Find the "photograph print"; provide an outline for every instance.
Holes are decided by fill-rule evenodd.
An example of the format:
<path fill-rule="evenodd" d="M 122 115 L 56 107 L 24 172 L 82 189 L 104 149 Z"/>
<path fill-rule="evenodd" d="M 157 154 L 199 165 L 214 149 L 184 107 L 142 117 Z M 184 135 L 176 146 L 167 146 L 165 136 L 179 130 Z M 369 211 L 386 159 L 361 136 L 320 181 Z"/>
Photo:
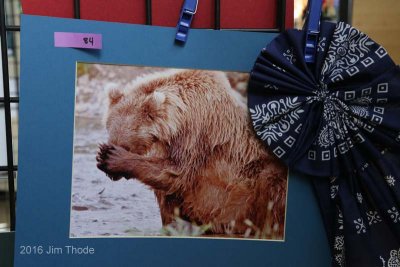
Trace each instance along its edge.
<path fill-rule="evenodd" d="M 161 68 L 157 67 L 78 63 L 76 69 L 74 144 L 73 151 L 70 233 L 70 238 L 127 237 L 175 237 L 228 238 L 284 241 L 288 175 L 288 170 L 256 136 L 247 107 L 246 93 L 249 73 L 206 70 Z"/>

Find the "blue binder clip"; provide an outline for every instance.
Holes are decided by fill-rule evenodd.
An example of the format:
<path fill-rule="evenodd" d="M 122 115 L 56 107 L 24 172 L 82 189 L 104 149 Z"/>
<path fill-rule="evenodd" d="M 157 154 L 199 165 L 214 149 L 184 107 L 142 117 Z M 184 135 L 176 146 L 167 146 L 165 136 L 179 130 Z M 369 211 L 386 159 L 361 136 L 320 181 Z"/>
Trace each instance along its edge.
<path fill-rule="evenodd" d="M 309 0 L 308 15 L 308 21 L 306 30 L 305 51 L 304 50 L 305 58 L 306 63 L 314 63 L 316 55 L 319 36 L 320 30 L 320 21 L 322 5 L 322 0 Z"/>
<path fill-rule="evenodd" d="M 180 17 L 179 21 L 177 25 L 177 30 L 175 40 L 184 43 L 187 41 L 187 38 L 191 23 L 193 19 L 194 14 L 197 12 L 198 0 L 185 0 L 180 14 Z"/>

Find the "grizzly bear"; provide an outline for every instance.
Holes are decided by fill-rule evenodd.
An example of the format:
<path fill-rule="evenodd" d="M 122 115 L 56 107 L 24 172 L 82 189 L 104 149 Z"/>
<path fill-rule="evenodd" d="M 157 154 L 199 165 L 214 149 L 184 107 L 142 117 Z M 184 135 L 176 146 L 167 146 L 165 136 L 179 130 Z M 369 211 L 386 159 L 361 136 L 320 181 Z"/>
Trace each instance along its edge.
<path fill-rule="evenodd" d="M 210 234 L 223 235 L 230 229 L 230 233 L 241 235 L 250 229 L 264 229 L 268 225 L 278 239 L 282 239 L 284 234 L 285 211 L 287 184 L 287 169 L 257 138 L 253 130 L 243 97 L 232 88 L 225 73 L 214 71 L 188 70 L 171 70 L 153 74 L 149 74 L 136 80 L 130 89 L 124 91 L 114 90 L 109 93 L 109 109 L 106 119 L 106 128 L 109 134 L 108 144 L 101 144 L 97 157 L 98 168 L 106 173 L 112 180 L 127 179 L 137 179 L 154 190 L 159 205 L 163 226 L 172 223 L 175 217 L 174 210 L 179 209 L 179 214 L 182 219 L 198 225 L 211 224 Z"/>

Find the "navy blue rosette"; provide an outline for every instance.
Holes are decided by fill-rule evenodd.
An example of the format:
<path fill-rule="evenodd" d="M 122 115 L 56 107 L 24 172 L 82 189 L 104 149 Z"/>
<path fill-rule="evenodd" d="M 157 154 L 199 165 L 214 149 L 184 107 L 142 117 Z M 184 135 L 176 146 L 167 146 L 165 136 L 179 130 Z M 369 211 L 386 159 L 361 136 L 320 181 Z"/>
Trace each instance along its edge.
<path fill-rule="evenodd" d="M 347 24 L 341 22 L 337 24 L 322 22 L 315 64 L 307 64 L 304 59 L 305 31 L 289 30 L 281 34 L 262 50 L 253 68 L 249 84 L 248 99 L 249 111 L 256 134 L 274 154 L 288 165 L 290 169 L 312 177 L 320 203 L 333 253 L 333 266 L 389 266 L 396 259 L 400 265 L 400 84 L 400 69 L 389 57 L 386 50 L 363 33 Z"/>

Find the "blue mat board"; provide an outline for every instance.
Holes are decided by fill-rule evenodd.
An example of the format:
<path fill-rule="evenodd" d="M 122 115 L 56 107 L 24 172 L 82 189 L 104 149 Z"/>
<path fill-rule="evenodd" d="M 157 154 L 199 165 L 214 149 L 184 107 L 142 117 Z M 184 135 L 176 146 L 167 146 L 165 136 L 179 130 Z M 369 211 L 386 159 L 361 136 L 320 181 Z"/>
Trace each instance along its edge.
<path fill-rule="evenodd" d="M 15 263 L 15 267 L 42 266 L 181 266 L 302 266 L 313 267 L 330 266 L 330 254 L 326 236 L 312 187 L 307 178 L 290 173 L 287 209 L 285 242 L 240 240 L 177 238 L 69 238 L 74 116 L 75 74 L 77 61 L 103 63 L 237 71 L 249 72 L 260 50 L 277 35 L 273 34 L 230 31 L 191 30 L 187 44 L 183 47 L 174 44 L 175 28 L 149 26 L 43 17 L 23 15 L 21 27 L 21 70 L 18 189 Z M 94 33 L 103 34 L 103 49 L 98 51 L 67 48 L 55 48 L 53 37 L 55 31 Z M 49 245 L 56 247 L 68 246 L 93 247 L 96 252 L 92 255 L 73 255 L 69 254 L 51 255 L 34 253 L 21 255 L 21 246 L 42 246 L 45 250 Z"/>

